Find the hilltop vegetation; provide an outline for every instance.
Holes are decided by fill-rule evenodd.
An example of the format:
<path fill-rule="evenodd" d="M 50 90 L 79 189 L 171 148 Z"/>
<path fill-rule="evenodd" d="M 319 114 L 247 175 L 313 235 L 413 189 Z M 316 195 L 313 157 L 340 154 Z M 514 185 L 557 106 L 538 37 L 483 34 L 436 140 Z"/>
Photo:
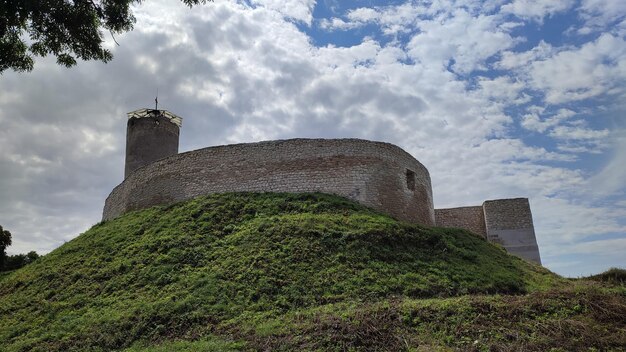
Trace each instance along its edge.
<path fill-rule="evenodd" d="M 182 203 L 135 212 L 98 225 L 33 263 L 0 278 L 0 351 L 128 350 L 133 351 L 324 350 L 512 350 L 548 350 L 553 347 L 568 350 L 586 350 L 591 347 L 616 350 L 625 345 L 625 291 L 623 285 L 605 286 L 589 282 L 571 283 L 538 266 L 527 263 L 465 230 L 431 229 L 399 222 L 342 198 L 318 194 L 229 194 L 204 197 Z"/>
<path fill-rule="evenodd" d="M 626 284 L 626 270 L 618 268 L 612 268 L 600 274 L 590 276 L 586 279 L 602 282 L 607 282 L 613 284 L 623 285 Z"/>

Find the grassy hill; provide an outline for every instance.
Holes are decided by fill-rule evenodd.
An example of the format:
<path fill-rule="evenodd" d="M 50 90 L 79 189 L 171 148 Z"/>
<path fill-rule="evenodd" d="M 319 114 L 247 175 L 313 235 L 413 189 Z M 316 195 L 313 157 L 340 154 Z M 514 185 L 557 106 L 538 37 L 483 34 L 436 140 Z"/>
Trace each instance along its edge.
<path fill-rule="evenodd" d="M 619 350 L 626 345 L 626 291 L 622 284 L 571 282 L 518 258 L 466 231 L 450 229 L 426 228 L 399 222 L 342 198 L 318 194 L 226 194 L 200 198 L 166 207 L 157 207 L 128 214 L 112 221 L 101 223 L 28 266 L 0 278 L 0 351 L 97 351 L 104 350 L 153 351 L 326 350 L 346 351 L 517 350 L 586 350 L 590 347 Z"/>

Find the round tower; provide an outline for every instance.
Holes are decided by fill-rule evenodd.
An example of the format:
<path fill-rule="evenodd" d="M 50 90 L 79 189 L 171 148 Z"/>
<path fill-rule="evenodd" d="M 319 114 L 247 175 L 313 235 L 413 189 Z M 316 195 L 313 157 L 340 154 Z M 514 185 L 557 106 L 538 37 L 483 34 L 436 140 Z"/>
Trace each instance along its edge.
<path fill-rule="evenodd" d="M 134 170 L 149 164 L 155 161 L 178 153 L 179 139 L 179 132 L 182 121 L 181 118 L 165 110 L 147 109 L 141 109 L 128 113 L 126 148 L 125 178 L 129 176 Z"/>

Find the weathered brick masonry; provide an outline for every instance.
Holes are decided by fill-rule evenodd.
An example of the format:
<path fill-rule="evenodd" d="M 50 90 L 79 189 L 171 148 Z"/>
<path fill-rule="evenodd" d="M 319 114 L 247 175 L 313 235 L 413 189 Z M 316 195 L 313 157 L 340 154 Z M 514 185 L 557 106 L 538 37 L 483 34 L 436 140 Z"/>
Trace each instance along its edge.
<path fill-rule="evenodd" d="M 468 206 L 470 207 L 465 207 L 442 209 L 435 209 L 436 226 L 442 227 L 459 228 L 466 229 L 477 234 L 481 235 L 486 238 L 487 234 L 485 224 L 483 208 L 482 206 Z"/>
<path fill-rule="evenodd" d="M 140 118 L 132 117 L 128 120 L 127 125 L 126 152 L 125 177 L 128 177 L 132 172 L 141 167 L 168 156 L 174 155 L 178 153 L 179 138 L 179 126 L 171 122 L 166 116 L 160 115 Z"/>
<path fill-rule="evenodd" d="M 531 261 L 541 264 L 540 256 L 535 234 L 531 211 L 528 199 L 524 198 L 518 198 L 514 199 L 505 199 L 484 201 L 483 205 L 485 216 L 485 222 L 488 240 L 501 244 L 506 248 L 508 252 L 514 254 Z"/>
<path fill-rule="evenodd" d="M 435 209 L 436 225 L 442 227 L 450 227 L 466 229 L 484 237 L 489 241 L 503 245 L 509 253 L 515 254 L 527 260 L 541 264 L 539 250 L 537 245 L 529 202 L 527 198 L 489 200 L 484 202 L 482 206 L 476 206 L 442 209 Z"/>
<path fill-rule="evenodd" d="M 486 201 L 480 206 L 443 209 L 434 210 L 431 182 L 428 170 L 418 161 L 399 147 L 386 143 L 355 139 L 294 139 L 210 147 L 177 155 L 180 117 L 163 110 L 142 109 L 129 113 L 127 137 L 125 180 L 113 190 L 105 202 L 103 220 L 110 220 L 129 211 L 186 200 L 202 195 L 230 192 L 320 192 L 334 194 L 348 198 L 399 219 L 429 226 L 453 227 L 466 229 L 504 246 L 507 250 L 528 260 L 541 263 L 528 200 L 523 198 Z"/>
<path fill-rule="evenodd" d="M 112 191 L 105 203 L 103 219 L 112 219 L 128 211 L 185 200 L 201 195 L 216 193 L 249 191 L 262 192 L 321 192 L 340 195 L 400 219 L 431 226 L 435 224 L 430 176 L 426 168 L 405 151 L 392 144 L 354 139 L 293 139 L 211 147 L 171 156 L 137 169 Z"/>

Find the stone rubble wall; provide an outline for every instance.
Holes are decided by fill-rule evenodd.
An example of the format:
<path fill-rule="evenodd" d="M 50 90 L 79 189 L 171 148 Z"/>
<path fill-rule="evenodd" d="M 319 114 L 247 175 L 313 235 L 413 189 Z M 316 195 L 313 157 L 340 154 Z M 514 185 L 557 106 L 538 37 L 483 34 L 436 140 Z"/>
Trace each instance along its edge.
<path fill-rule="evenodd" d="M 536 240 L 530 206 L 527 198 L 489 200 L 484 202 L 482 206 L 477 206 L 443 209 L 435 209 L 437 227 L 447 227 L 462 228 L 485 237 L 491 242 L 500 244 L 510 253 L 521 257 L 527 260 L 541 264 L 540 254 Z"/>
<path fill-rule="evenodd" d="M 467 207 L 441 209 L 435 209 L 436 226 L 443 227 L 465 229 L 485 237 L 487 236 L 484 218 L 483 206 L 469 206 Z"/>
<path fill-rule="evenodd" d="M 533 227 L 533 221 L 529 203 L 527 198 L 516 198 L 510 199 L 487 200 L 482 204 L 486 214 L 485 218 L 486 224 L 488 230 L 514 229 L 525 228 L 529 228 Z"/>
<path fill-rule="evenodd" d="M 431 182 L 428 170 L 417 160 L 400 148 L 392 144 L 355 139 L 292 139 L 211 147 L 174 155 L 137 169 L 112 191 L 105 203 L 102 220 L 110 220 L 130 211 L 187 200 L 201 195 L 230 192 L 320 192 L 334 194 L 348 198 L 398 219 L 430 226 L 435 224 Z"/>
<path fill-rule="evenodd" d="M 489 241 L 502 244 L 506 248 L 508 252 L 519 256 L 527 260 L 541 264 L 540 255 L 536 239 L 531 211 L 529 202 L 527 198 L 510 199 L 488 200 L 483 203 L 487 233 L 487 237 Z"/>

